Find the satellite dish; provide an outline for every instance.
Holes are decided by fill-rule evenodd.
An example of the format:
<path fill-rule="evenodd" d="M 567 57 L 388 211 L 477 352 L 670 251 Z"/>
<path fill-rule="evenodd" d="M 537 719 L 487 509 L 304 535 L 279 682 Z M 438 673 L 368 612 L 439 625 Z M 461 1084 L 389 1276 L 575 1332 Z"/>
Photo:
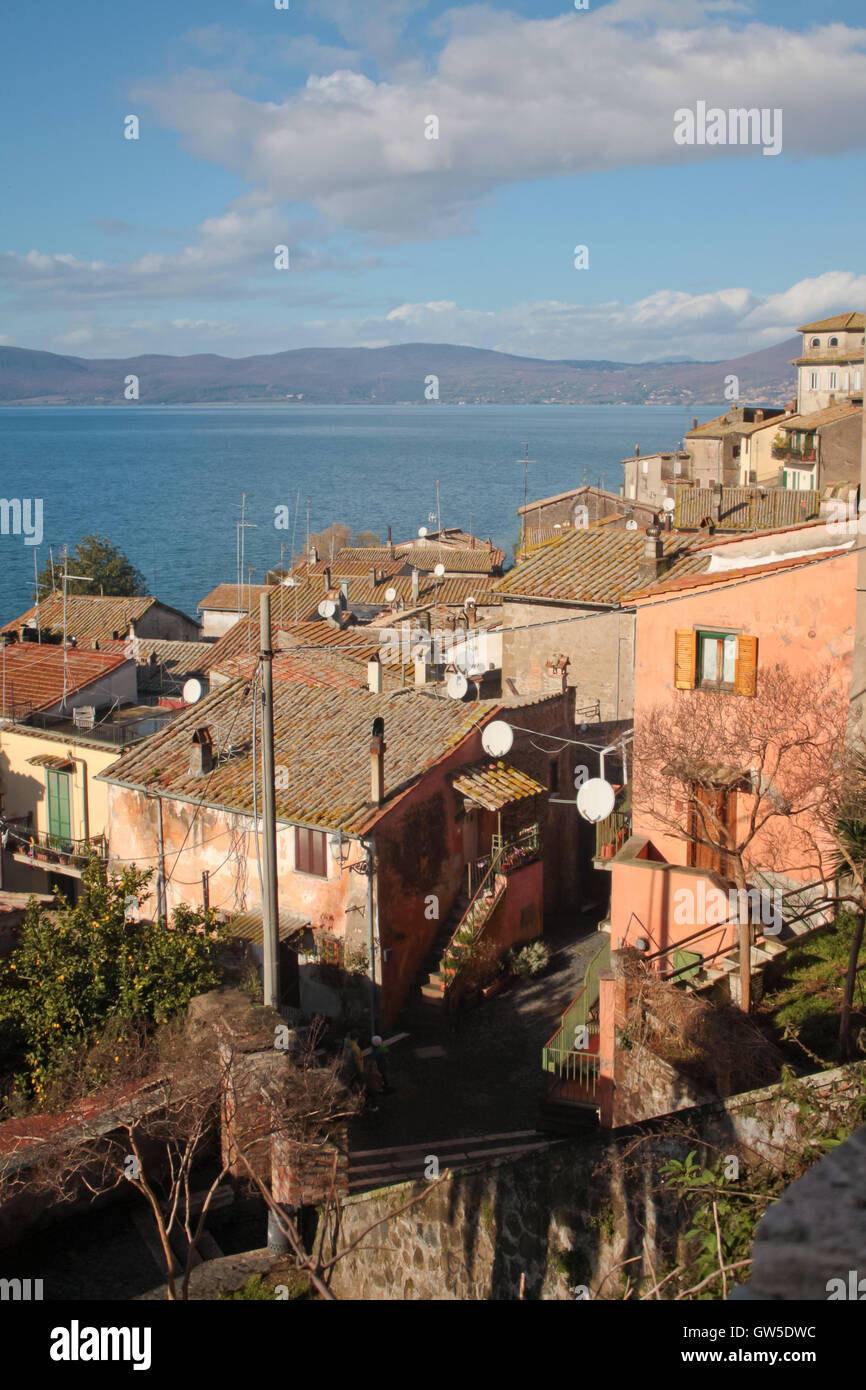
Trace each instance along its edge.
<path fill-rule="evenodd" d="M 37 622 L 35 618 L 31 618 L 26 621 L 24 626 L 29 630 L 36 630 L 38 626 Z"/>
<path fill-rule="evenodd" d="M 298 580 L 295 576 L 289 575 L 283 579 L 283 587 L 294 587 L 298 585 Z"/>
<path fill-rule="evenodd" d="M 464 607 L 472 606 L 476 605 L 476 599 L 474 595 L 469 595 L 464 601 Z"/>
<path fill-rule="evenodd" d="M 663 509 L 667 512 L 671 512 L 675 510 L 676 503 L 674 499 L 670 497 L 665 497 L 663 501 Z"/>
<path fill-rule="evenodd" d="M 450 676 L 446 684 L 446 690 L 447 694 L 451 699 L 458 700 L 462 700 L 466 694 L 468 689 L 468 681 L 465 675 L 458 672 Z"/>
<path fill-rule="evenodd" d="M 184 684 L 182 690 L 182 696 L 185 703 L 191 705 L 196 703 L 201 699 L 203 692 L 203 688 L 201 682 L 195 678 L 190 678 Z"/>
<path fill-rule="evenodd" d="M 482 735 L 482 747 L 489 756 L 497 758 L 505 756 L 513 746 L 514 736 L 513 730 L 509 724 L 502 720 L 496 720 L 484 728 Z"/>
<path fill-rule="evenodd" d="M 626 530 L 632 531 L 636 531 L 638 529 L 638 525 L 637 520 L 631 519 L 626 522 Z"/>
<path fill-rule="evenodd" d="M 585 782 L 580 788 L 577 794 L 577 808 L 580 815 L 589 822 L 596 823 L 606 818 L 613 810 L 615 802 L 615 794 L 612 785 L 602 778 L 592 778 Z"/>
<path fill-rule="evenodd" d="M 445 575 L 445 565 L 440 562 L 435 567 L 434 572 L 435 576 L 440 578 Z"/>
<path fill-rule="evenodd" d="M 394 601 L 397 596 L 397 590 L 392 586 L 385 590 L 385 598 L 390 603 Z"/>
<path fill-rule="evenodd" d="M 421 526 L 418 531 L 418 537 L 422 538 L 426 537 L 428 533 L 428 528 L 425 526 Z"/>
<path fill-rule="evenodd" d="M 336 611 L 336 604 L 333 600 L 325 599 L 318 606 L 318 612 L 320 616 L 327 619 L 333 617 Z"/>

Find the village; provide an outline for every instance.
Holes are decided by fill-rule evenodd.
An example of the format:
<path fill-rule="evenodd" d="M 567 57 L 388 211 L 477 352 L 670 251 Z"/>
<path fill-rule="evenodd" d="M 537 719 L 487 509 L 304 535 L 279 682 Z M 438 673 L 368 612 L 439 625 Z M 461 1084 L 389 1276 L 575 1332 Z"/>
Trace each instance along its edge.
<path fill-rule="evenodd" d="M 515 557 L 456 523 L 349 545 L 332 525 L 253 585 L 217 574 L 192 616 L 147 595 L 75 594 L 68 575 L 0 629 L 0 993 L 21 990 L 22 948 L 99 911 L 120 913 L 120 931 L 214 942 L 207 969 L 183 997 L 221 1059 L 219 1141 L 182 1139 L 209 1225 L 161 1232 L 145 1288 L 206 1288 L 205 1272 L 235 1258 L 225 1289 L 294 1263 L 320 1298 L 642 1297 L 669 1276 L 680 1293 L 711 1279 L 710 1297 L 824 1298 L 828 1279 L 846 1279 L 853 1254 L 831 1244 L 793 1264 L 772 1242 L 773 1213 L 787 1198 L 818 1215 L 827 1196 L 794 1192 L 819 1176 L 801 1163 L 803 1147 L 862 1124 L 866 1043 L 863 927 L 866 910 L 866 566 L 858 531 L 866 453 L 863 419 L 864 313 L 853 311 L 804 325 L 786 404 L 739 402 L 690 428 L 675 453 L 638 442 L 615 491 L 584 483 L 520 505 Z M 99 1190 L 107 1192 L 105 1144 L 124 1154 L 150 1113 L 141 1098 L 157 1072 L 106 1071 L 102 1082 L 44 1112 L 51 1068 L 0 1005 L 6 1103 L 0 1124 L 0 1239 L 4 1269 L 14 1266 L 15 1242 L 89 1206 L 78 1159 L 40 1187 L 46 1152 L 75 1152 L 87 1099 L 89 1164 L 102 1143 Z M 669 1196 L 697 1147 L 718 1180 L 730 1155 L 763 1182 L 746 1190 L 768 1238 L 722 1233 L 706 1267 L 681 1258 L 682 1229 L 639 1167 L 596 1176 L 625 1133 L 652 1135 L 653 1183 L 665 1162 Z M 275 1122 L 275 1089 L 290 1075 L 329 1089 L 322 1123 Z M 233 1184 L 253 1183 L 265 1219 L 252 1261 L 232 1245 Z M 375 1219 L 391 1253 L 342 1248 Z M 45 986 L 44 1028 L 66 1028 L 52 992 Z M 795 1087 L 802 1125 L 773 1111 Z M 181 964 L 154 956 L 166 980 L 184 980 Z M 784 1127 L 797 1161 L 774 1159 Z"/>

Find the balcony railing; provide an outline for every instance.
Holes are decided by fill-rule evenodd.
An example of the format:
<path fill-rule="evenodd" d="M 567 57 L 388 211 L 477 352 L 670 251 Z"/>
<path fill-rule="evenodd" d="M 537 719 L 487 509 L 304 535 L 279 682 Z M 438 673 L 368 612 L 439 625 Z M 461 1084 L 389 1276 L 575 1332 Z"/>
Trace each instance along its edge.
<path fill-rule="evenodd" d="M 792 460 L 809 463 L 816 461 L 816 450 L 814 445 L 802 446 L 796 446 L 790 443 L 773 443 L 771 451 L 773 457 L 780 460 Z"/>
<path fill-rule="evenodd" d="M 612 859 L 631 834 L 631 811 L 626 809 L 615 809 L 608 817 L 596 824 L 596 847 L 595 858 L 600 859 Z"/>
<path fill-rule="evenodd" d="M 37 864 L 60 868 L 69 867 L 75 870 L 83 869 L 92 857 L 104 862 L 108 860 L 108 841 L 104 835 L 82 840 L 47 832 L 30 829 L 21 835 L 16 835 L 12 847 L 19 858 L 26 858 Z"/>
<path fill-rule="evenodd" d="M 610 955 L 610 938 L 606 937 L 586 967 L 583 986 L 562 1017 L 560 1027 L 543 1049 L 542 1064 L 545 1071 L 552 1072 L 561 1078 L 569 1076 L 569 1068 L 573 1072 L 580 1064 L 570 1059 L 590 1053 L 585 1044 L 581 1045 L 584 1033 L 587 1039 L 593 1035 L 593 1028 L 598 1029 L 589 1016 L 599 997 L 599 973 L 609 965 Z M 596 1064 L 588 1062 L 585 1066 L 590 1067 Z M 578 1079 L 573 1074 L 570 1079 Z"/>

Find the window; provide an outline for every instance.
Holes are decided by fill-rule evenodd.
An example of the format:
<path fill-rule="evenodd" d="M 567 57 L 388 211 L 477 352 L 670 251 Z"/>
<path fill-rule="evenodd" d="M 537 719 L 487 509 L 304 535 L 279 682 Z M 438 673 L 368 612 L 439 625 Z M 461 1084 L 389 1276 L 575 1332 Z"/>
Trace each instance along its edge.
<path fill-rule="evenodd" d="M 816 337 L 811 338 L 810 347 L 815 348 L 820 346 L 820 338 Z"/>
<path fill-rule="evenodd" d="M 828 341 L 828 347 L 838 347 L 839 342 L 838 337 L 830 337 Z"/>
<path fill-rule="evenodd" d="M 757 638 L 752 636 L 693 630 L 678 630 L 675 635 L 674 689 L 701 689 L 754 697 L 756 690 L 757 654 Z"/>
<path fill-rule="evenodd" d="M 814 371 L 810 373 L 810 389 L 817 390 L 819 387 L 819 373 Z"/>
<path fill-rule="evenodd" d="M 861 390 L 862 386 L 862 374 L 860 370 L 854 372 L 854 390 L 857 391 Z"/>
<path fill-rule="evenodd" d="M 325 832 L 295 826 L 295 868 L 297 872 L 310 874 L 327 879 L 327 847 Z"/>
<path fill-rule="evenodd" d="M 828 389 L 833 390 L 837 389 L 837 374 L 834 370 L 828 373 Z"/>
<path fill-rule="evenodd" d="M 47 773 L 47 786 L 50 836 L 59 843 L 69 842 L 71 838 L 71 823 L 69 777 L 67 773 L 50 770 Z"/>

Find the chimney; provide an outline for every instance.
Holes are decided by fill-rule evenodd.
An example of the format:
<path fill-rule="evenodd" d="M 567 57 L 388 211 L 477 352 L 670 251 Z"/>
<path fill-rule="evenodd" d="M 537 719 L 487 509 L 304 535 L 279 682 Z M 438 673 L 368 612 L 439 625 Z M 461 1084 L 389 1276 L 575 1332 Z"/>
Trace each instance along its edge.
<path fill-rule="evenodd" d="M 311 545 L 309 553 L 309 563 L 314 566 L 318 561 L 318 551 L 316 545 Z"/>
<path fill-rule="evenodd" d="M 212 770 L 214 764 L 213 751 L 213 744 L 210 730 L 206 725 L 196 729 L 193 736 L 190 752 L 190 776 L 200 776 L 208 775 Z"/>
<path fill-rule="evenodd" d="M 492 553 L 492 539 L 488 537 L 486 543 L 488 551 Z"/>
<path fill-rule="evenodd" d="M 387 539 L 386 543 L 389 548 L 392 546 L 392 528 L 389 524 L 387 527 Z"/>
<path fill-rule="evenodd" d="M 694 430 L 698 428 L 698 417 L 693 415 L 693 422 L 692 429 Z"/>
<path fill-rule="evenodd" d="M 644 587 L 651 584 L 661 576 L 667 567 L 665 560 L 659 518 L 655 515 L 652 524 L 647 527 L 642 556 L 638 564 L 638 573 L 637 578 L 639 586 Z"/>
<path fill-rule="evenodd" d="M 380 660 L 378 654 L 374 654 L 367 664 L 368 686 L 369 693 L 382 694 L 382 665 Z"/>
<path fill-rule="evenodd" d="M 411 595 L 413 604 L 417 604 L 419 600 L 419 573 L 418 569 L 413 567 L 411 575 Z"/>
<path fill-rule="evenodd" d="M 345 609 L 348 602 L 348 594 L 349 584 L 348 580 L 342 580 L 340 583 L 340 594 L 339 603 L 341 609 Z"/>
<path fill-rule="evenodd" d="M 370 746 L 371 764 L 371 800 L 376 806 L 381 805 L 384 798 L 384 754 L 386 750 L 386 745 L 384 741 L 384 721 L 382 717 L 377 717 L 373 722 L 372 738 Z"/>
<path fill-rule="evenodd" d="M 329 566 L 326 566 L 323 573 L 324 581 L 324 590 L 326 594 L 332 588 L 331 575 L 331 571 Z"/>
<path fill-rule="evenodd" d="M 475 599 L 470 597 L 465 600 L 464 607 L 468 625 L 475 622 L 476 618 L 476 611 L 477 605 Z"/>
<path fill-rule="evenodd" d="M 371 567 L 369 574 L 370 583 L 372 587 L 375 587 L 377 580 L 377 572 L 375 567 Z"/>
<path fill-rule="evenodd" d="M 755 412 L 755 422 L 763 422 L 764 418 L 764 409 L 757 409 Z"/>
<path fill-rule="evenodd" d="M 422 653 L 414 658 L 414 682 L 416 687 L 422 687 L 426 686 L 427 680 L 427 662 L 425 653 Z"/>
<path fill-rule="evenodd" d="M 94 651 L 100 650 L 99 639 L 94 637 L 91 642 L 91 646 Z"/>
<path fill-rule="evenodd" d="M 636 443 L 634 451 L 634 457 L 639 459 L 640 455 L 640 445 Z"/>

